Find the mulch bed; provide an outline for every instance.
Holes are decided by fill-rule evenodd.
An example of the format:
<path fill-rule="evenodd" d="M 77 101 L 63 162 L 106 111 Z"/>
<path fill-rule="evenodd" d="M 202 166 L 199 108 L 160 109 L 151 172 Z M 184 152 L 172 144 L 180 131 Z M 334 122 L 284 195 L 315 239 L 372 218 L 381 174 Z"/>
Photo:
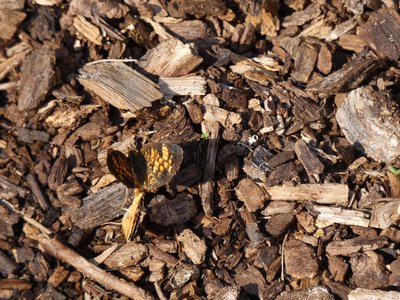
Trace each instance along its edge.
<path fill-rule="evenodd" d="M 400 227 L 400 123 L 399 100 L 400 16 L 397 1 L 322 1 L 288 0 L 283 1 L 155 0 L 96 1 L 92 0 L 0 0 L 0 299 L 82 299 L 87 297 L 113 299 L 400 299 Z M 183 150 L 183 157 L 176 174 L 166 185 L 145 194 L 137 221 L 140 227 L 129 242 L 121 232 L 121 220 L 136 194 L 115 179 L 107 166 L 107 149 L 114 149 L 126 154 L 158 143 L 178 144 Z"/>

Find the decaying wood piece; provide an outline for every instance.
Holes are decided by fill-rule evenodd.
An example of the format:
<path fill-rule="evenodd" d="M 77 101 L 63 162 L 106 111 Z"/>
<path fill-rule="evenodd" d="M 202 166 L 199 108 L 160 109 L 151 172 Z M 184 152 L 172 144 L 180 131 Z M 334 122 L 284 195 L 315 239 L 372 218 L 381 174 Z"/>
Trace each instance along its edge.
<path fill-rule="evenodd" d="M 86 20 L 85 17 L 78 15 L 80 16 L 76 16 L 73 20 L 73 25 L 80 34 L 85 38 L 91 42 L 97 45 L 102 45 L 102 37 L 99 28 L 94 25 Z"/>
<path fill-rule="evenodd" d="M 213 213 L 214 191 L 214 180 L 215 166 L 217 153 L 219 142 L 219 136 L 220 124 L 215 121 L 210 121 L 204 120 L 204 125 L 206 132 L 209 136 L 209 140 L 205 165 L 203 175 L 203 182 L 200 188 L 200 193 L 202 205 L 206 216 L 211 216 Z M 209 94 L 204 99 L 204 104 L 219 107 L 219 101 L 215 95 Z"/>
<path fill-rule="evenodd" d="M 299 160 L 303 165 L 309 177 L 310 178 L 314 178 L 313 176 L 317 175 L 317 176 L 321 174 L 323 172 L 324 168 L 325 167 L 314 153 L 313 153 L 304 140 L 300 140 L 296 142 L 294 149 L 297 156 Z"/>
<path fill-rule="evenodd" d="M 158 90 L 158 86 L 148 78 L 134 70 L 125 64 L 120 62 L 99 62 L 92 64 L 86 64 L 80 71 L 79 82 L 86 88 L 99 96 L 105 101 L 120 109 L 127 109 L 133 112 L 144 107 L 150 107 L 152 102 L 162 98 L 163 94 Z"/>
<path fill-rule="evenodd" d="M 143 244 L 138 243 L 134 242 L 128 242 L 115 251 L 103 261 L 104 265 L 111 269 L 118 269 L 125 268 L 130 266 L 135 265 L 148 256 L 148 251 L 147 247 Z"/>
<path fill-rule="evenodd" d="M 336 207 L 330 207 L 318 205 L 312 205 L 312 210 L 319 213 L 317 219 L 316 224 L 319 228 L 323 228 L 329 226 L 330 226 L 334 223 L 342 224 L 347 225 L 354 225 L 364 227 L 370 227 L 370 219 L 368 214 L 364 212 Z"/>
<path fill-rule="evenodd" d="M 204 77 L 198 76 L 187 76 L 183 77 L 160 77 L 158 83 L 161 93 L 167 96 L 175 96 L 179 95 L 181 96 L 190 95 L 205 95 L 206 91 L 206 81 Z"/>
<path fill-rule="evenodd" d="M 316 93 L 321 96 L 332 95 L 341 92 L 357 88 L 364 80 L 370 76 L 379 69 L 383 65 L 382 61 L 374 58 L 359 58 L 361 59 L 356 59 L 349 62 L 340 69 L 334 72 L 317 82 L 310 84 L 307 88 L 308 91 Z"/>
<path fill-rule="evenodd" d="M 202 57 L 198 55 L 195 46 L 191 44 L 185 44 L 176 39 L 171 39 L 161 43 L 156 47 L 150 50 L 139 60 L 138 65 L 149 73 L 164 77 L 176 77 L 183 76 L 190 73 L 192 71 L 203 61 Z"/>
<path fill-rule="evenodd" d="M 378 161 L 382 161 L 389 162 L 399 156 L 400 152 L 399 113 L 395 104 L 388 95 L 381 92 L 376 92 L 370 87 L 361 87 L 349 93 L 342 105 L 338 108 L 336 115 L 336 119 L 348 141 L 353 144 L 360 151 Z"/>
<path fill-rule="evenodd" d="M 291 240 L 286 242 L 283 251 L 285 266 L 285 272 L 289 275 L 296 279 L 305 278 L 312 278 L 316 276 L 319 269 L 315 251 L 305 243 L 298 240 Z"/>
<path fill-rule="evenodd" d="M 362 251 L 372 251 L 376 249 L 379 249 L 387 245 L 387 240 L 383 237 L 371 237 L 373 238 L 359 236 L 355 238 L 343 241 L 335 241 L 328 244 L 326 248 L 326 252 L 331 255 L 341 255 L 348 256 L 355 253 Z"/>
<path fill-rule="evenodd" d="M 245 178 L 240 181 L 237 186 L 236 192 L 238 199 L 244 202 L 246 207 L 250 212 L 254 212 L 259 209 L 264 205 L 265 201 L 269 196 L 263 191 L 261 187 L 252 181 L 251 179 Z"/>
<path fill-rule="evenodd" d="M 362 300 L 366 299 L 373 300 L 379 300 L 383 299 L 388 300 L 396 300 L 400 298 L 400 292 L 395 291 L 391 291 L 375 290 L 362 288 L 358 288 L 354 290 L 353 291 L 352 289 L 348 295 L 348 300 Z"/>
<path fill-rule="evenodd" d="M 157 224 L 164 226 L 183 223 L 188 221 L 195 216 L 197 211 L 193 197 L 189 194 L 182 193 L 177 195 L 174 199 L 169 200 L 165 196 L 159 195 L 157 196 L 150 202 L 149 206 L 151 209 L 150 219 Z"/>
<path fill-rule="evenodd" d="M 394 28 L 399 28 L 400 24 L 400 15 L 394 8 L 383 8 L 371 13 L 367 22 L 361 27 L 360 36 L 377 55 L 382 59 L 388 59 L 396 61 L 400 58 L 400 33 Z"/>
<path fill-rule="evenodd" d="M 43 48 L 39 48 L 32 51 L 22 64 L 22 68 L 21 83 L 22 89 L 19 96 L 18 103 L 18 109 L 21 111 L 27 111 L 37 108 L 48 92 L 53 83 L 53 78 L 55 74 L 55 53 L 51 50 Z"/>
<path fill-rule="evenodd" d="M 189 229 L 184 229 L 177 237 L 177 241 L 179 241 L 182 245 L 182 249 L 183 251 L 191 261 L 195 264 L 201 264 L 205 259 L 205 255 L 207 248 L 205 244 L 204 240 L 201 239 Z"/>
<path fill-rule="evenodd" d="M 375 200 L 372 209 L 371 222 L 370 226 L 376 228 L 385 229 L 392 225 L 397 223 L 400 219 L 400 198 L 383 198 Z"/>
<path fill-rule="evenodd" d="M 348 201 L 349 193 L 348 185 L 338 184 L 324 183 L 326 184 L 302 184 L 295 186 L 276 186 L 267 188 L 267 192 L 270 196 L 269 200 L 276 201 L 310 201 L 315 202 L 321 204 L 329 204 L 346 205 Z"/>
<path fill-rule="evenodd" d="M 6 40 L 10 40 L 13 36 L 17 30 L 20 23 L 25 19 L 26 15 L 25 13 L 17 11 L 18 10 L 4 9 L 0 9 L 0 38 Z"/>
<path fill-rule="evenodd" d="M 73 222 L 74 225 L 84 229 L 90 229 L 103 224 L 111 220 L 124 214 L 125 212 L 122 208 L 123 203 L 126 196 L 126 187 L 121 183 L 119 183 L 102 189 L 98 192 L 88 196 L 82 199 L 82 207 L 75 209 L 67 209 L 67 212 Z"/>

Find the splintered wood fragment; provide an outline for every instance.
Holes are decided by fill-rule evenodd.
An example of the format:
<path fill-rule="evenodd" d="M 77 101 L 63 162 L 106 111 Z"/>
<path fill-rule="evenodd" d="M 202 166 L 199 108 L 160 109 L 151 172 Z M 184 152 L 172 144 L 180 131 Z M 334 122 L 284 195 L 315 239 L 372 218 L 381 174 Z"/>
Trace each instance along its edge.
<path fill-rule="evenodd" d="M 191 261 L 195 264 L 199 264 L 203 263 L 206 257 L 205 256 L 207 249 L 205 242 L 201 239 L 189 229 L 186 229 L 180 233 L 176 238 L 182 245 L 182 250 Z"/>
<path fill-rule="evenodd" d="M 48 142 L 50 137 L 50 135 L 48 132 L 35 130 L 30 129 L 26 128 L 18 128 L 17 131 L 18 139 L 25 142 L 29 143 L 33 143 L 35 141 L 39 141 Z"/>
<path fill-rule="evenodd" d="M 120 109 L 127 109 L 133 112 L 144 107 L 150 107 L 152 102 L 162 98 L 163 94 L 158 90 L 158 86 L 148 78 L 134 70 L 125 64 L 118 62 L 101 62 L 86 64 L 80 71 L 79 82 L 87 89 L 99 96 L 105 101 Z"/>
<path fill-rule="evenodd" d="M 224 1 L 214 0 L 173 0 L 168 3 L 168 9 L 176 10 L 174 17 L 178 16 L 182 17 L 186 14 L 190 14 L 198 16 L 208 15 L 211 16 L 220 16 L 224 14 L 227 8 Z"/>
<path fill-rule="evenodd" d="M 0 38 L 6 41 L 11 39 L 17 30 L 19 26 L 20 23 L 25 19 L 26 15 L 25 13 L 17 11 L 18 10 L 4 9 L 0 9 Z"/>
<path fill-rule="evenodd" d="M 316 276 L 318 272 L 319 268 L 318 262 L 315 251 L 309 246 L 305 243 L 301 241 L 293 239 L 295 240 L 290 240 L 285 243 L 283 251 L 284 259 L 285 270 L 287 274 L 297 279 L 306 278 L 312 278 Z"/>
<path fill-rule="evenodd" d="M 70 274 L 71 273 L 62 266 L 58 266 L 54 271 L 54 273 L 49 277 L 48 281 L 52 286 L 57 287 L 65 281 L 67 280 Z"/>
<path fill-rule="evenodd" d="M 35 175 L 31 173 L 27 175 L 27 182 L 36 200 L 43 211 L 47 211 L 50 207 L 47 199 L 45 194 L 43 192 L 42 187 L 40 183 Z"/>
<path fill-rule="evenodd" d="M 238 199 L 244 202 L 246 207 L 250 212 L 254 212 L 263 207 L 265 201 L 269 196 L 263 191 L 261 187 L 252 181 L 251 179 L 246 178 L 241 180 L 238 184 L 236 191 L 236 196 L 237 194 Z"/>
<path fill-rule="evenodd" d="M 50 172 L 48 179 L 48 184 L 51 190 L 56 190 L 59 185 L 63 183 L 68 170 L 68 166 L 66 158 L 64 154 L 62 153 L 59 158 L 55 161 Z"/>
<path fill-rule="evenodd" d="M 32 283 L 24 279 L 11 278 L 8 278 L 4 279 L 0 279 L 0 291 L 1 289 L 18 290 L 28 290 L 32 288 Z"/>
<path fill-rule="evenodd" d="M 337 111 L 336 115 L 336 119 L 348 141 L 361 151 L 376 160 L 381 161 L 389 162 L 399 156 L 400 143 L 399 126 L 399 113 L 394 102 L 388 94 L 381 92 L 377 92 L 369 87 L 361 87 L 349 93 L 347 97 Z"/>
<path fill-rule="evenodd" d="M 381 199 L 377 199 L 375 204 L 373 205 L 372 209 L 371 222 L 370 226 L 376 228 L 385 229 L 392 225 L 397 223 L 400 219 L 400 198 L 383 198 Z"/>
<path fill-rule="evenodd" d="M 326 248 L 326 252 L 331 255 L 339 255 L 350 256 L 350 255 L 361 251 L 363 252 L 368 251 L 372 251 L 383 247 L 388 244 L 386 238 L 382 237 L 360 237 L 362 236 L 342 241 L 335 241 L 328 244 Z"/>
<path fill-rule="evenodd" d="M 246 232 L 249 238 L 251 243 L 250 244 L 251 247 L 256 248 L 263 244 L 266 240 L 267 239 L 265 235 L 261 232 L 259 228 L 256 220 L 253 214 L 251 213 L 246 209 L 242 209 L 241 211 L 240 209 L 240 215 L 244 222 L 245 222 L 246 228 Z"/>
<path fill-rule="evenodd" d="M 357 20 L 354 18 L 352 18 L 342 23 L 337 25 L 334 30 L 331 31 L 329 35 L 325 38 L 325 41 L 330 42 L 339 38 L 357 26 Z"/>
<path fill-rule="evenodd" d="M 389 8 L 382 8 L 370 14 L 368 21 L 360 27 L 360 36 L 379 57 L 384 60 L 387 58 L 396 62 L 400 56 L 400 35 L 399 31 L 395 29 L 400 27 L 400 15 L 395 9 Z"/>
<path fill-rule="evenodd" d="M 304 25 L 306 23 L 310 21 L 314 20 L 320 15 L 321 11 L 320 4 L 316 3 L 311 3 L 303 10 L 295 12 L 284 18 L 282 25 L 283 27 L 298 26 Z"/>
<path fill-rule="evenodd" d="M 345 65 L 340 69 L 334 72 L 317 82 L 310 84 L 307 89 L 308 91 L 316 93 L 322 96 L 333 95 L 339 92 L 347 91 L 353 89 L 357 88 L 361 83 L 383 65 L 383 62 L 381 60 L 370 58 L 361 58 L 359 59 L 352 60 Z"/>
<path fill-rule="evenodd" d="M 91 263 L 74 251 L 55 239 L 50 239 L 42 235 L 40 235 L 34 238 L 37 239 L 45 252 L 74 267 L 85 276 L 107 288 L 107 289 L 114 290 L 124 295 L 133 299 L 154 299 L 154 297 L 144 290 L 134 285 L 134 284 L 123 281 L 111 274 L 105 271 Z"/>
<path fill-rule="evenodd" d="M 203 183 L 200 188 L 200 193 L 202 206 L 206 216 L 212 216 L 213 212 L 214 190 L 214 178 L 216 157 L 218 149 L 219 141 L 219 136 L 220 124 L 217 122 L 212 120 L 210 121 L 204 120 L 204 126 L 209 136 L 209 138 L 206 159 L 203 175 Z M 219 104 L 217 97 L 212 94 L 208 94 L 204 99 L 204 104 L 218 106 Z"/>
<path fill-rule="evenodd" d="M 11 182 L 4 176 L 0 175 L 0 188 L 2 188 L 8 191 L 13 191 L 17 193 L 21 198 L 25 198 L 26 196 L 29 192 L 28 190 Z"/>
<path fill-rule="evenodd" d="M 363 39 L 358 35 L 352 34 L 345 34 L 340 37 L 338 41 L 338 45 L 344 49 L 358 53 L 362 52 L 367 46 Z"/>
<path fill-rule="evenodd" d="M 350 257 L 350 262 L 352 271 L 352 275 L 350 279 L 354 284 L 356 286 L 363 288 L 368 288 L 373 289 L 384 288 L 389 285 L 389 272 L 384 262 L 384 258 L 379 254 L 375 252 L 371 251 L 366 251 L 366 252 Z"/>
<path fill-rule="evenodd" d="M 204 119 L 205 121 L 210 122 L 216 121 L 220 123 L 223 127 L 231 127 L 236 124 L 240 124 L 242 120 L 240 115 L 234 112 L 231 112 L 217 106 L 205 104 L 204 106 L 206 111 L 205 110 Z"/>
<path fill-rule="evenodd" d="M 121 183 L 119 183 L 103 189 L 82 199 L 82 206 L 79 208 L 67 209 L 67 212 L 73 223 L 75 225 L 82 229 L 90 229 L 96 227 L 124 214 L 125 210 L 122 209 L 122 205 L 126 196 L 126 187 Z"/>
<path fill-rule="evenodd" d="M 310 77 L 312 73 L 318 57 L 318 52 L 314 46 L 302 43 L 296 52 L 294 59 L 295 61 L 294 66 L 294 70 L 292 73 L 292 80 L 298 81 L 302 83 L 306 83 Z"/>
<path fill-rule="evenodd" d="M 73 18 L 73 25 L 78 32 L 86 39 L 91 42 L 97 45 L 102 45 L 102 37 L 99 28 L 94 25 L 86 20 L 84 16 L 79 15 Z"/>
<path fill-rule="evenodd" d="M 313 153 L 304 140 L 300 140 L 296 142 L 294 149 L 297 156 L 300 162 L 301 162 L 310 178 L 313 178 L 314 175 L 319 175 L 323 172 L 324 168 L 324 166 L 315 154 Z"/>
<path fill-rule="evenodd" d="M 148 250 L 146 245 L 134 242 L 129 242 L 125 244 L 120 248 L 115 251 L 104 260 L 103 264 L 107 266 L 108 268 L 113 269 L 120 269 L 134 265 L 135 265 L 148 256 Z"/>
<path fill-rule="evenodd" d="M 181 95 L 179 96 L 194 95 L 205 95 L 206 91 L 206 81 L 204 77 L 200 76 L 190 76 L 186 77 L 160 77 L 158 84 L 162 93 L 166 96 L 174 96 Z"/>
<path fill-rule="evenodd" d="M 312 205 L 312 210 L 319 213 L 317 219 L 316 225 L 320 228 L 324 228 L 325 227 L 330 226 L 334 223 L 342 224 L 347 225 L 354 225 L 364 227 L 370 227 L 370 220 L 369 216 L 365 213 L 361 211 L 339 208 L 341 207 L 331 207 L 316 205 Z"/>
<path fill-rule="evenodd" d="M 171 39 L 161 43 L 156 47 L 150 50 L 139 60 L 138 65 L 150 73 L 165 77 L 176 77 L 183 76 L 190 73 L 192 71 L 203 61 L 202 57 L 198 55 L 197 51 L 194 45 L 190 44 L 185 44 L 176 39 Z"/>
<path fill-rule="evenodd" d="M 349 191 L 348 186 L 343 184 L 329 183 L 323 184 L 302 184 L 295 186 L 275 186 L 267 188 L 267 191 L 270 196 L 269 200 L 276 201 L 309 201 L 318 203 L 323 204 L 332 204 L 345 205 L 348 203 Z"/>
<path fill-rule="evenodd" d="M 348 295 L 348 300 L 366 300 L 364 299 L 373 300 L 383 300 L 381 299 L 390 300 L 396 300 L 400 299 L 400 292 L 396 291 L 392 291 L 376 290 L 360 288 L 356 288 L 355 290 L 351 290 L 349 294 Z"/>
<path fill-rule="evenodd" d="M 149 206 L 151 209 L 150 220 L 155 223 L 164 226 L 183 223 L 188 221 L 196 215 L 197 211 L 196 206 L 193 198 L 190 194 L 182 193 L 177 195 L 174 199 L 169 200 L 165 196 L 161 195 L 156 196 L 150 203 Z"/>
<path fill-rule="evenodd" d="M 18 266 L 14 261 L 9 258 L 1 251 L 0 252 L 0 269 L 1 273 L 6 274 L 8 275 L 6 276 L 10 276 L 15 273 L 14 272 L 18 270 L 19 267 Z"/>
<path fill-rule="evenodd" d="M 55 54 L 53 50 L 43 48 L 39 48 L 32 51 L 28 57 L 24 61 L 21 68 L 22 73 L 21 78 L 21 85 L 22 89 L 18 99 L 18 109 L 21 111 L 28 111 L 37 108 L 44 99 L 52 85 L 55 72 Z"/>

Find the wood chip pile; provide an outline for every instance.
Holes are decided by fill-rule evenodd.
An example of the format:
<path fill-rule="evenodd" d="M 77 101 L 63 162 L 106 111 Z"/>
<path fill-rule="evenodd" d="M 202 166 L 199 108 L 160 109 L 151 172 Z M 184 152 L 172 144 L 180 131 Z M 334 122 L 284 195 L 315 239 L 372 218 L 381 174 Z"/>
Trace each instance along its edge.
<path fill-rule="evenodd" d="M 90 0 L 0 0 L 0 299 L 173 299 L 400 299 L 400 109 L 400 15 L 397 1 L 335 0 L 331 1 L 279 0 L 149 0 L 100 1 Z M 179 144 L 184 153 L 180 169 L 170 183 L 154 193 L 146 193 L 139 221 L 141 226 L 131 242 L 125 242 L 119 223 L 134 195 L 108 171 L 106 160 L 109 147 L 124 152 L 158 141 Z"/>

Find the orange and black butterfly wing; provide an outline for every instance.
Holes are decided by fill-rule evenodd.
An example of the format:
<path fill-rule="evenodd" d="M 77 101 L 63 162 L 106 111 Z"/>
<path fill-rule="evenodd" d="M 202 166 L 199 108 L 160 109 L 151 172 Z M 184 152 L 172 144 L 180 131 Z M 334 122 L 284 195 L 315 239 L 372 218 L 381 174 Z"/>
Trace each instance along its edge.
<path fill-rule="evenodd" d="M 130 159 L 121 152 L 116 150 L 109 149 L 107 153 L 107 164 L 108 168 L 113 175 L 121 182 L 129 188 L 135 188 L 135 180 L 133 168 L 132 168 Z"/>
<path fill-rule="evenodd" d="M 154 191 L 160 187 L 166 184 L 171 180 L 178 170 L 182 161 L 183 157 L 183 151 L 181 147 L 175 144 L 161 143 L 155 143 L 151 144 L 142 146 L 141 152 L 145 160 L 146 164 L 146 169 L 144 181 L 144 188 L 149 191 Z"/>

